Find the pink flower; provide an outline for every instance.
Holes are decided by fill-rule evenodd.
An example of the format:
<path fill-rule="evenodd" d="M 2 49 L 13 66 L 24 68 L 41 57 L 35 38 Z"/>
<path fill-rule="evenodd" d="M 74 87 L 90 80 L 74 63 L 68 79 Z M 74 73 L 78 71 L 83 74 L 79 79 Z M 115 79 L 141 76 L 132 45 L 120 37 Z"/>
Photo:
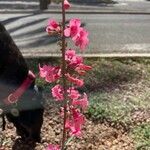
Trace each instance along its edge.
<path fill-rule="evenodd" d="M 86 109 L 87 108 L 89 103 L 88 100 L 87 96 L 84 92 L 84 97 L 83 98 L 78 100 L 76 99 L 75 98 L 72 102 L 72 105 L 74 106 L 78 105 L 76 106 L 81 106 L 82 109 Z"/>
<path fill-rule="evenodd" d="M 58 23 L 54 20 L 52 19 L 48 21 L 48 26 L 47 24 L 46 32 L 50 33 L 51 34 L 53 32 L 60 32 L 60 28 L 59 23 Z"/>
<path fill-rule="evenodd" d="M 85 118 L 84 117 L 78 110 L 73 108 L 71 111 L 72 113 L 72 118 L 69 118 L 67 119 L 65 127 L 70 130 L 70 135 L 72 136 L 73 135 L 78 137 L 81 136 L 81 128 L 85 121 Z"/>
<path fill-rule="evenodd" d="M 70 50 L 66 50 L 65 55 L 65 60 L 70 62 L 76 54 L 75 50 L 69 49 Z"/>
<path fill-rule="evenodd" d="M 69 2 L 67 1 L 69 0 L 64 0 L 64 7 L 65 9 L 69 9 L 71 6 Z"/>
<path fill-rule="evenodd" d="M 71 19 L 69 23 L 69 27 L 64 30 L 64 33 L 66 37 L 72 37 L 72 38 L 76 36 L 79 32 L 80 31 L 81 21 L 80 20 L 75 18 L 76 19 Z"/>
<path fill-rule="evenodd" d="M 56 100 L 57 101 L 62 101 L 64 99 L 63 95 L 64 91 L 63 93 L 63 87 L 62 86 L 58 84 L 59 85 L 57 85 L 52 88 L 52 95 Z"/>
<path fill-rule="evenodd" d="M 75 50 L 70 49 L 66 51 L 65 54 L 65 60 L 67 61 L 70 66 L 74 68 L 83 62 L 83 58 L 79 56 L 77 56 Z"/>
<path fill-rule="evenodd" d="M 78 67 L 78 69 L 86 71 L 88 71 L 92 69 L 92 67 L 84 64 L 80 63 Z"/>
<path fill-rule="evenodd" d="M 73 42 L 74 41 L 76 46 L 79 46 L 81 50 L 84 50 L 87 46 L 89 44 L 88 33 L 85 29 L 81 28 L 80 27 L 80 31 L 79 34 L 75 37 L 73 38 Z"/>
<path fill-rule="evenodd" d="M 89 44 L 88 33 L 86 30 L 81 27 L 79 26 L 81 26 L 81 22 L 80 20 L 75 18 L 76 19 L 71 19 L 69 23 L 69 25 L 64 31 L 65 36 L 67 37 L 71 37 L 73 41 L 74 41 L 76 46 L 79 46 L 81 50 L 84 50 L 87 46 Z"/>
<path fill-rule="evenodd" d="M 74 70 L 80 74 L 80 75 L 84 75 L 86 72 L 87 71 L 91 70 L 92 68 L 93 67 L 83 64 L 83 58 L 80 56 L 76 55 L 76 54 L 75 50 L 70 49 L 66 51 L 65 54 L 65 59 L 67 62 L 68 66 L 74 69 L 76 69 Z"/>
<path fill-rule="evenodd" d="M 69 81 L 75 84 L 80 87 L 83 86 L 84 83 L 82 79 L 80 79 L 70 76 L 69 72 L 67 75 L 66 73 L 66 76 L 68 80 Z"/>
<path fill-rule="evenodd" d="M 46 77 L 45 80 L 50 83 L 55 81 L 59 79 L 61 75 L 61 72 L 60 67 L 52 67 L 48 72 Z"/>
<path fill-rule="evenodd" d="M 47 150 L 60 150 L 60 149 L 59 145 L 57 145 L 49 144 L 47 148 Z"/>
<path fill-rule="evenodd" d="M 70 99 L 74 99 L 74 100 L 78 99 L 81 95 L 79 94 L 78 90 L 75 90 L 73 86 L 72 88 L 70 88 L 66 91 L 68 92 L 68 96 Z"/>
<path fill-rule="evenodd" d="M 61 76 L 61 71 L 60 67 L 54 67 L 45 65 L 42 67 L 41 68 L 39 64 L 40 76 L 41 78 L 45 78 L 45 81 L 50 83 L 55 81 L 59 79 Z"/>
<path fill-rule="evenodd" d="M 45 65 L 42 67 L 41 68 L 39 63 L 39 70 L 40 76 L 41 78 L 45 78 L 49 69 L 49 66 Z"/>
<path fill-rule="evenodd" d="M 76 71 L 81 75 L 85 75 L 86 71 L 88 71 L 92 69 L 92 67 L 84 64 L 82 63 L 81 63 L 75 68 L 75 72 Z"/>

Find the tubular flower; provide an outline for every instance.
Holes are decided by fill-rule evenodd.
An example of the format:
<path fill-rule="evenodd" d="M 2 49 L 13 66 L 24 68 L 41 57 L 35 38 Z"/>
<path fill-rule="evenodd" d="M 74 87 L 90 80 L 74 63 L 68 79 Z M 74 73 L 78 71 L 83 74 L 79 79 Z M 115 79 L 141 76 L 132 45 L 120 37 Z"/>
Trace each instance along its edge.
<path fill-rule="evenodd" d="M 68 80 L 69 81 L 75 84 L 80 87 L 83 86 L 84 82 L 82 79 L 80 79 L 70 76 L 69 72 L 67 75 L 66 73 L 66 76 Z"/>
<path fill-rule="evenodd" d="M 68 94 L 68 96 L 69 98 L 74 100 L 78 99 L 81 95 L 80 96 L 79 91 L 74 89 L 74 87 L 72 87 L 67 90 Z"/>
<path fill-rule="evenodd" d="M 81 106 L 82 109 L 86 109 L 87 108 L 89 103 L 88 100 L 87 96 L 84 92 L 84 94 L 83 98 L 78 100 L 76 99 L 73 100 L 72 103 L 73 106 Z"/>
<path fill-rule="evenodd" d="M 90 66 L 86 65 L 82 63 L 80 63 L 75 69 L 75 71 L 79 73 L 80 75 L 84 75 L 86 72 L 87 71 L 91 70 L 93 68 Z"/>
<path fill-rule="evenodd" d="M 47 74 L 47 73 L 50 68 L 49 66 L 45 65 L 42 67 L 41 68 L 39 63 L 39 73 L 41 78 L 45 78 Z"/>
<path fill-rule="evenodd" d="M 46 32 L 50 34 L 53 34 L 55 32 L 60 32 L 60 28 L 59 23 L 58 23 L 54 20 L 52 19 L 48 21 L 48 24 L 46 28 Z"/>
<path fill-rule="evenodd" d="M 76 36 L 80 31 L 81 21 L 79 19 L 75 18 L 76 19 L 71 19 L 69 23 L 69 27 L 67 27 L 64 31 L 65 36 L 67 37 L 71 37 L 72 38 Z"/>
<path fill-rule="evenodd" d="M 73 108 L 71 109 L 72 117 L 67 119 L 65 127 L 70 130 L 70 134 L 71 136 L 75 136 L 80 137 L 81 135 L 81 128 L 85 121 L 85 119 L 83 115 L 84 114 L 82 114 L 76 109 Z"/>
<path fill-rule="evenodd" d="M 64 7 L 66 10 L 70 8 L 71 6 L 69 2 L 67 1 L 69 0 L 64 0 Z"/>
<path fill-rule="evenodd" d="M 84 28 L 80 27 L 81 25 L 81 21 L 79 19 L 75 18 L 76 19 L 71 19 L 69 23 L 69 25 L 64 31 L 65 36 L 67 37 L 71 37 L 77 47 L 78 45 L 82 51 L 83 50 L 87 47 L 88 43 L 89 45 L 88 33 Z"/>
<path fill-rule="evenodd" d="M 62 101 L 64 99 L 63 94 L 64 93 L 63 88 L 62 86 L 58 84 L 59 85 L 54 86 L 52 89 L 52 95 L 56 100 L 57 101 Z"/>
<path fill-rule="evenodd" d="M 77 56 L 75 50 L 69 49 L 70 50 L 66 50 L 65 55 L 65 59 L 69 65 L 70 66 L 74 68 L 76 67 L 83 62 L 83 58 L 79 56 Z"/>
<path fill-rule="evenodd" d="M 47 82 L 51 82 L 50 83 L 55 81 L 59 79 L 61 75 L 61 71 L 60 67 L 52 67 L 48 72 L 48 73 L 45 79 Z"/>
<path fill-rule="evenodd" d="M 84 50 L 87 46 L 89 44 L 88 33 L 85 29 L 81 28 L 80 29 L 79 34 L 75 37 L 73 38 L 73 42 L 74 41 L 76 46 L 79 46 L 81 50 Z"/>
<path fill-rule="evenodd" d="M 71 49 L 67 50 L 66 49 L 65 55 L 65 59 L 69 67 L 74 68 L 72 69 L 76 69 L 74 70 L 80 74 L 80 75 L 84 75 L 86 72 L 87 71 L 88 71 L 92 69 L 92 67 L 87 65 L 83 64 L 83 58 L 80 56 L 76 55 L 76 54 L 75 50 Z"/>
<path fill-rule="evenodd" d="M 41 68 L 39 64 L 40 76 L 40 77 L 45 78 L 45 81 L 50 83 L 55 81 L 59 79 L 61 76 L 61 71 L 60 67 L 54 67 L 45 65 L 42 67 Z"/>

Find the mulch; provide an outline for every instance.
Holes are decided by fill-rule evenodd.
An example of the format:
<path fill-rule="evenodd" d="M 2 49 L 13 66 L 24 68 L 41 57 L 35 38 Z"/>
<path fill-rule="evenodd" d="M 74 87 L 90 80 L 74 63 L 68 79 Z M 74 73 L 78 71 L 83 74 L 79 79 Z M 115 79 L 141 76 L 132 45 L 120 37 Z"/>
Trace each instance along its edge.
<path fill-rule="evenodd" d="M 120 130 L 103 123 L 94 122 L 90 119 L 86 119 L 86 122 L 83 128 L 83 134 L 81 138 L 77 139 L 77 138 L 73 139 L 69 144 L 68 142 L 67 150 L 133 150 L 135 149 L 134 145 L 134 141 L 128 136 L 126 132 L 123 132 L 120 128 Z M 23 141 L 16 135 L 15 130 L 13 124 L 7 122 L 6 130 L 5 131 L 1 131 L 0 138 L 0 142 L 1 146 L 0 150 L 42 150 L 46 149 L 47 145 L 51 143 L 55 144 L 59 144 L 60 140 L 62 136 L 62 130 L 61 125 L 62 121 L 59 116 L 59 110 L 57 106 L 52 104 L 46 107 L 44 115 L 44 121 L 41 134 L 42 138 L 42 139 L 41 143 L 36 143 L 36 144 L 31 141 Z"/>

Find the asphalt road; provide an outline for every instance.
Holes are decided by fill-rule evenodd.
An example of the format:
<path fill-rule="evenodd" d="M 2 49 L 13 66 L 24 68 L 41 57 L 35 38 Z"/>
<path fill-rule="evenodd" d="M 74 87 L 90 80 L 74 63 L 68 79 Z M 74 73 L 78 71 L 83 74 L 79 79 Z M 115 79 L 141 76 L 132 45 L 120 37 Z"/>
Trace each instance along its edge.
<path fill-rule="evenodd" d="M 83 23 L 82 25 L 87 28 L 90 34 L 90 44 L 88 48 L 85 53 L 89 54 L 112 53 L 150 53 L 150 15 L 113 14 L 68 14 L 67 19 L 73 18 L 77 17 L 81 19 Z M 45 31 L 45 27 L 47 23 L 48 18 L 55 18 L 60 21 L 62 16 L 59 14 L 39 14 L 25 13 L 23 14 L 4 14 L 0 15 L 0 21 L 3 22 L 15 41 L 20 48 L 24 55 L 28 56 L 43 55 L 45 56 L 49 54 L 55 54 L 59 53 L 59 48 L 57 45 L 58 37 L 49 37 Z"/>

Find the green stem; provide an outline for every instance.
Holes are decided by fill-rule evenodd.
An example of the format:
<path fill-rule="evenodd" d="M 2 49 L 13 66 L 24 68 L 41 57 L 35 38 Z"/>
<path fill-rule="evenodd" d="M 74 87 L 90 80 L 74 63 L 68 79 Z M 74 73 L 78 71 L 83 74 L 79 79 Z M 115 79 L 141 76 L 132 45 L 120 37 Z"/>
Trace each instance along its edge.
<path fill-rule="evenodd" d="M 66 73 L 66 65 L 65 56 L 66 44 L 64 32 L 65 28 L 65 18 L 66 20 L 65 15 L 65 10 L 63 6 L 64 6 L 64 0 L 62 0 L 62 81 L 64 92 L 64 107 L 63 105 L 64 109 L 64 113 L 63 128 L 63 134 L 62 141 L 61 150 L 65 150 L 65 146 L 66 136 L 67 135 L 65 126 L 67 117 L 67 84 L 65 75 Z"/>

